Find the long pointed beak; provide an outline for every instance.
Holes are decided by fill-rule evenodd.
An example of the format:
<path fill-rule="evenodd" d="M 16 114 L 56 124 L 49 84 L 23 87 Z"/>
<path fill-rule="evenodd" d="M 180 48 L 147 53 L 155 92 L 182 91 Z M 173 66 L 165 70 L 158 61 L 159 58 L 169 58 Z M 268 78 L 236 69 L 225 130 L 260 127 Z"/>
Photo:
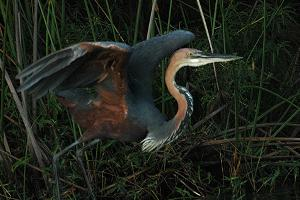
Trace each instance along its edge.
<path fill-rule="evenodd" d="M 243 58 L 238 56 L 233 55 L 219 54 L 211 53 L 207 53 L 200 51 L 196 51 L 192 53 L 191 54 L 191 58 L 193 61 L 191 62 L 199 63 L 200 65 L 204 65 L 212 63 L 221 62 L 225 62 L 237 60 Z"/>

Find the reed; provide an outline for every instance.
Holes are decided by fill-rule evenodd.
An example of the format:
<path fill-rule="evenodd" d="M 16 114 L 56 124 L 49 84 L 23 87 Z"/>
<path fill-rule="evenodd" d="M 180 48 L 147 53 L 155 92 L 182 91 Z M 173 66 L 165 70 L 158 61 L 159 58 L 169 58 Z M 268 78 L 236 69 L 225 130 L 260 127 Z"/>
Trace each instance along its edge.
<path fill-rule="evenodd" d="M 0 56 L 1 60 L 0 133 L 0 199 L 41 199 L 52 198 L 51 159 L 53 154 L 72 142 L 81 135 L 82 131 L 73 121 L 68 113 L 51 94 L 33 104 L 25 94 L 16 94 L 15 89 L 19 84 L 14 78 L 18 71 L 34 61 L 56 50 L 81 41 L 120 41 L 132 45 L 149 37 L 178 29 L 186 29 L 195 33 L 197 38 L 190 46 L 203 50 L 224 53 L 234 53 L 245 58 L 241 61 L 220 66 L 203 68 L 192 74 L 188 69 L 179 74 L 177 83 L 187 84 L 194 97 L 195 110 L 187 132 L 175 142 L 156 153 L 142 153 L 138 143 L 122 143 L 111 140 L 107 140 L 85 153 L 85 164 L 91 175 L 97 196 L 115 199 L 187 199 L 204 197 L 214 194 L 213 199 L 228 194 L 234 199 L 242 199 L 249 193 L 261 193 L 275 191 L 280 185 L 297 186 L 299 182 L 300 156 L 300 114 L 299 21 L 296 14 L 300 4 L 295 0 L 271 2 L 259 0 L 253 2 L 217 0 L 213 1 L 182 0 L 160 1 L 105 1 L 93 0 L 75 1 L 20 1 L 0 0 Z M 73 155 L 67 155 L 62 161 L 62 171 L 66 174 L 62 178 L 64 197 L 70 199 L 83 199 L 86 195 L 86 186 Z M 164 86 L 164 71 L 168 60 L 164 59 L 157 70 L 154 86 L 156 105 L 168 116 L 172 116 L 176 109 L 175 101 L 170 96 Z"/>

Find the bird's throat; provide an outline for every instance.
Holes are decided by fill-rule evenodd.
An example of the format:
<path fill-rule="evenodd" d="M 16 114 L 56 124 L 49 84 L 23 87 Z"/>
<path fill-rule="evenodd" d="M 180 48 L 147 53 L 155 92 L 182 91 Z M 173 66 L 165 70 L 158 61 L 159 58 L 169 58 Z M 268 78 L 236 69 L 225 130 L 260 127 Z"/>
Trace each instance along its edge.
<path fill-rule="evenodd" d="M 171 61 L 166 71 L 166 74 L 165 79 L 166 85 L 170 94 L 176 99 L 178 107 L 178 110 L 174 118 L 178 124 L 179 125 L 185 118 L 187 110 L 188 104 L 185 95 L 181 93 L 177 87 L 175 80 L 175 78 L 176 74 L 182 66 L 181 67 L 180 63 L 174 62 L 173 63 L 171 58 Z"/>

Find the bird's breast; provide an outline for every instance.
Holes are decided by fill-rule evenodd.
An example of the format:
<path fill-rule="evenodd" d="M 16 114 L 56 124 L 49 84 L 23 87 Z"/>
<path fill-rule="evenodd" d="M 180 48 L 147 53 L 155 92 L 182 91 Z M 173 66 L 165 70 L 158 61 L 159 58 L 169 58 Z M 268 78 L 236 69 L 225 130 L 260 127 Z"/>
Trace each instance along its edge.
<path fill-rule="evenodd" d="M 63 104 L 68 107 L 74 119 L 80 126 L 86 130 L 82 136 L 81 140 L 87 141 L 96 138 L 111 138 L 116 139 L 122 141 L 140 141 L 146 137 L 147 131 L 147 127 L 140 121 L 139 121 L 137 116 L 133 114 L 133 109 L 131 105 L 129 109 L 128 100 L 125 95 L 121 95 L 108 89 L 101 88 L 98 98 L 91 101 L 88 105 L 84 107 L 76 104 L 67 100 L 59 99 Z"/>

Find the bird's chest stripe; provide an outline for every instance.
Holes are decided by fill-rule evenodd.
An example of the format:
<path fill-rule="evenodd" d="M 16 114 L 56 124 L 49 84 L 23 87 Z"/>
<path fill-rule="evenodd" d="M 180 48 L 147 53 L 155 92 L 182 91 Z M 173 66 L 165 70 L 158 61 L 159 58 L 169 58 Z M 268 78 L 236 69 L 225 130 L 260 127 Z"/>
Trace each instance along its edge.
<path fill-rule="evenodd" d="M 184 113 L 180 115 L 177 119 L 178 120 L 176 124 L 177 126 L 177 132 L 179 132 L 186 128 L 188 121 L 193 111 L 193 99 L 191 95 L 188 90 L 182 87 L 178 86 L 177 85 L 177 89 L 178 89 L 181 96 L 182 96 L 183 102 L 182 104 L 181 102 L 182 111 L 180 112 Z"/>

